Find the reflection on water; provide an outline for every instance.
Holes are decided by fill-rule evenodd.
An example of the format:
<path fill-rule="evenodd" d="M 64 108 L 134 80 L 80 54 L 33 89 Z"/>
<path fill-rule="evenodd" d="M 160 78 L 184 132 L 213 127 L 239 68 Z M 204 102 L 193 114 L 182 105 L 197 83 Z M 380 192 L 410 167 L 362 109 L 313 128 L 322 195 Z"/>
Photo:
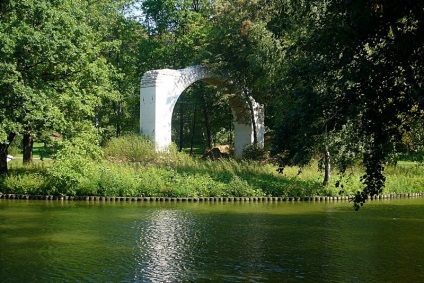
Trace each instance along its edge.
<path fill-rule="evenodd" d="M 424 282 L 424 199 L 394 200 L 369 203 L 359 212 L 354 212 L 350 203 L 281 203 L 277 204 L 255 203 L 248 204 L 230 203 L 198 204 L 108 203 L 16 201 L 0 200 L 0 282 L 299 282 Z"/>
<path fill-rule="evenodd" d="M 189 238 L 192 234 L 190 230 L 190 219 L 186 219 L 184 211 L 172 210 L 156 210 L 151 215 L 147 225 L 142 225 L 139 229 L 140 237 L 137 243 L 140 250 L 137 260 L 139 270 L 137 270 L 135 280 L 139 280 L 148 279 L 152 282 L 175 282 L 180 276 L 189 272 L 191 262 L 184 261 L 184 256 L 190 253 L 190 242 L 197 240 L 194 238 Z"/>

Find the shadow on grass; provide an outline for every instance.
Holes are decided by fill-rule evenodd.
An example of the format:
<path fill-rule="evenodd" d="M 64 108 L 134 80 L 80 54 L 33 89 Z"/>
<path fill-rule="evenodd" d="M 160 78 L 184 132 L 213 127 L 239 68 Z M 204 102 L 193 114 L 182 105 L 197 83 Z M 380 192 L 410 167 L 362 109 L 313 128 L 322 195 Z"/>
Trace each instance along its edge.
<path fill-rule="evenodd" d="M 90 179 L 90 185 L 99 193 L 98 189 L 99 183 L 105 183 L 109 193 L 115 190 L 117 195 L 121 195 L 116 187 L 120 187 L 129 194 L 137 194 L 157 196 L 177 196 L 192 197 L 201 195 L 206 196 L 230 196 L 249 197 L 258 196 L 291 197 L 326 195 L 332 195 L 326 188 L 322 187 L 319 181 L 313 178 L 305 179 L 298 177 L 289 177 L 273 173 L 271 167 L 264 168 L 261 164 L 230 161 L 201 161 L 197 162 L 171 165 L 164 164 L 160 165 L 136 164 L 134 173 L 127 174 L 112 169 L 107 180 L 102 177 L 98 180 Z M 0 176 L 0 190 L 7 190 L 16 193 L 45 193 L 50 191 L 48 169 L 53 162 L 39 161 L 33 165 L 25 166 L 15 160 L 16 164 L 11 167 L 7 176 Z M 166 190 L 156 187 L 151 179 L 145 189 L 140 189 L 140 183 L 134 183 L 133 178 L 150 166 L 157 167 L 157 171 L 153 169 L 145 178 L 150 179 L 157 173 L 158 185 L 164 183 Z M 86 192 L 85 188 L 81 187 L 77 194 Z M 134 186 L 134 188 L 126 188 L 127 183 Z M 170 174 L 164 173 L 164 169 L 169 170 Z M 122 170 L 126 172 L 124 164 Z"/>

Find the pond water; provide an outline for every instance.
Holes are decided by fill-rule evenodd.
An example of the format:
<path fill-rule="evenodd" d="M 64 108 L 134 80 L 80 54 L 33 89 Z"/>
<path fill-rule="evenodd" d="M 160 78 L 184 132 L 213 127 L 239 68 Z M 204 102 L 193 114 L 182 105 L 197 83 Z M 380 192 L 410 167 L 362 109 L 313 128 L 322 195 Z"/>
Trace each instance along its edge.
<path fill-rule="evenodd" d="M 349 202 L 319 203 L 143 203 L 121 203 L 0 200 L 0 282 L 424 282 L 424 198 L 418 199 L 400 199 L 370 202 L 356 213 Z"/>

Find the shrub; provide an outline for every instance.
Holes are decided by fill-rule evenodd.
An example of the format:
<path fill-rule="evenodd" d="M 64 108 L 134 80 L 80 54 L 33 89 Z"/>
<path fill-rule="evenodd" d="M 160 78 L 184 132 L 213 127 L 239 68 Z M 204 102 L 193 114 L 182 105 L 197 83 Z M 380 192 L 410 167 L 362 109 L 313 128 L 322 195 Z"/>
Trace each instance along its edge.
<path fill-rule="evenodd" d="M 139 180 L 137 174 L 134 169 L 128 166 L 116 166 L 111 164 L 105 165 L 99 166 L 98 193 L 99 195 L 106 196 L 143 196 L 137 192 L 139 184 Z"/>
<path fill-rule="evenodd" d="M 257 189 L 255 189 L 245 180 L 244 180 L 237 176 L 234 176 L 233 178 L 224 188 L 223 196 L 228 197 L 247 197 L 262 196 L 264 195 L 262 191 Z"/>
<path fill-rule="evenodd" d="M 33 195 L 44 194 L 47 187 L 47 181 L 45 176 L 39 173 L 29 173 L 25 174 L 13 174 L 6 176 L 3 182 L 2 182 L 4 187 L 7 188 L 7 193 L 22 194 L 29 194 Z"/>
<path fill-rule="evenodd" d="M 267 159 L 268 157 L 268 152 L 262 147 L 257 143 L 249 145 L 246 145 L 243 149 L 242 155 L 243 159 L 248 160 L 262 161 Z"/>
<path fill-rule="evenodd" d="M 66 158 L 63 156 L 55 162 L 53 166 L 48 170 L 49 182 L 54 194 L 61 195 L 94 195 L 97 193 L 98 167 L 96 163 L 90 159 L 77 155 L 75 156 L 67 156 Z"/>
<path fill-rule="evenodd" d="M 147 166 L 139 170 L 137 177 L 138 182 L 137 189 L 137 194 L 145 196 L 171 196 L 171 192 L 175 187 L 175 171 L 170 169 L 163 168 L 159 168 L 152 166 Z"/>
<path fill-rule="evenodd" d="M 47 171 L 50 182 L 49 183 L 53 193 L 59 195 L 93 195 L 97 194 L 98 182 L 99 177 L 98 162 L 102 155 L 100 147 L 96 145 L 92 138 L 91 134 L 90 136 L 76 137 L 69 141 L 64 141 L 62 150 L 56 155 L 56 160 L 51 168 Z"/>

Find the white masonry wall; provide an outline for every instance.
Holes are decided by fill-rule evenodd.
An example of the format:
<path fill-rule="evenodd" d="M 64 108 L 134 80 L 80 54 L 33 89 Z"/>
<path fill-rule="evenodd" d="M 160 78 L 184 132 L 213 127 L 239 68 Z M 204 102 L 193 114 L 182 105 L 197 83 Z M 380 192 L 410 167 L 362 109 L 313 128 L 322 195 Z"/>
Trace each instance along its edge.
<path fill-rule="evenodd" d="M 140 100 L 140 128 L 141 134 L 146 136 L 155 142 L 158 150 L 166 150 L 171 143 L 171 127 L 172 115 L 176 102 L 184 90 L 196 81 L 207 79 L 216 79 L 209 73 L 207 69 L 201 66 L 193 66 L 185 69 L 177 70 L 166 69 L 149 71 L 144 74 L 141 81 Z M 252 144 L 254 140 L 253 135 L 254 134 L 252 126 L 248 119 L 241 119 L 234 114 L 235 148 L 235 157 L 240 158 L 245 145 Z M 263 107 L 257 103 L 252 99 L 254 107 L 254 115 L 257 127 L 258 143 L 263 147 L 264 135 L 264 118 Z M 243 103 L 242 107 L 247 107 L 247 103 Z M 238 106 L 240 109 L 240 102 Z"/>

